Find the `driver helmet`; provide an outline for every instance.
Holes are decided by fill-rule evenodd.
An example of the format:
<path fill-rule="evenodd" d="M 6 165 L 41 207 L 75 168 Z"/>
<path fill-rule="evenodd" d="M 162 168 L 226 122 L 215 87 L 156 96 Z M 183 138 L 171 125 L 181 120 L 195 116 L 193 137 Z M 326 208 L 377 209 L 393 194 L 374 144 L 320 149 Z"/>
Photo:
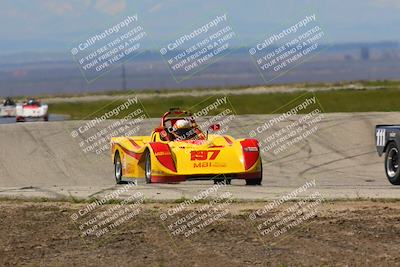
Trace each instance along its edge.
<path fill-rule="evenodd" d="M 191 128 L 192 125 L 188 120 L 182 119 L 178 120 L 177 120 L 174 125 L 174 129 L 178 130 L 179 129 L 186 129 Z"/>
<path fill-rule="evenodd" d="M 172 132 L 176 137 L 184 139 L 188 139 L 190 137 L 192 128 L 192 123 L 189 121 L 184 119 L 180 119 L 176 121 L 173 126 L 173 130 Z"/>

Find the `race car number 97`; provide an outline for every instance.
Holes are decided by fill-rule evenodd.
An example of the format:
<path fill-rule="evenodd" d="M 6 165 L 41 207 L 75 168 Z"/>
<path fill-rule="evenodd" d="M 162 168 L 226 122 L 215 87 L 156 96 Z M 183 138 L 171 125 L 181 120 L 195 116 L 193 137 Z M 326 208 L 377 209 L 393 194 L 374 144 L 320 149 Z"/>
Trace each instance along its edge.
<path fill-rule="evenodd" d="M 201 150 L 199 151 L 191 151 L 191 160 L 194 161 L 199 160 L 197 161 L 208 160 L 215 160 L 218 155 L 220 151 L 221 150 Z"/>

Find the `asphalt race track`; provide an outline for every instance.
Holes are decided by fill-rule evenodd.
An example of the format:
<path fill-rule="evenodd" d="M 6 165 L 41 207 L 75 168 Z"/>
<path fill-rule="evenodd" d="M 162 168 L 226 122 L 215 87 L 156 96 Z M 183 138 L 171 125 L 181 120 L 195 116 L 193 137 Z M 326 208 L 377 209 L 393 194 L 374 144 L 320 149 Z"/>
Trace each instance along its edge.
<path fill-rule="evenodd" d="M 231 192 L 235 198 L 245 200 L 256 200 L 275 199 L 301 186 L 307 181 L 315 180 L 316 186 L 310 191 L 319 191 L 326 199 L 351 198 L 400 198 L 400 187 L 390 185 L 384 174 L 383 158 L 378 157 L 375 149 L 374 128 L 376 124 L 390 124 L 400 123 L 400 113 L 344 113 L 342 114 L 325 114 L 316 132 L 278 155 L 263 153 L 264 178 L 262 186 L 245 186 L 243 181 L 238 180 L 219 190 Z M 40 122 L 0 125 L 0 197 L 15 197 L 80 198 L 99 197 L 123 186 L 114 184 L 113 169 L 109 153 L 97 155 L 93 152 L 84 153 L 79 145 L 82 137 L 72 138 L 71 132 L 86 122 L 80 121 L 59 121 L 47 123 Z M 127 197 L 134 191 L 141 191 L 149 200 L 172 200 L 184 197 L 189 198 L 214 185 L 212 181 L 191 181 L 179 184 L 155 184 L 147 185 L 141 180 L 133 187 L 119 197 Z M 270 119 L 273 115 L 251 115 L 238 117 L 229 125 L 228 134 L 236 137 L 245 137 L 249 132 Z M 158 125 L 159 119 L 150 119 L 141 124 L 139 134 L 146 135 Z M 278 130 L 291 122 L 287 121 L 274 127 Z"/>

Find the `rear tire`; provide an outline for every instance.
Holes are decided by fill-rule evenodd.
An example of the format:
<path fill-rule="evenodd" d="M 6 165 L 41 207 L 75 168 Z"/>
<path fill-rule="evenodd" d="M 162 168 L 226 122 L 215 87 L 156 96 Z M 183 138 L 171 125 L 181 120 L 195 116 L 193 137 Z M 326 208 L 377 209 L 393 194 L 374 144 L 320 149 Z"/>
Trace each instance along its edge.
<path fill-rule="evenodd" d="M 250 186 L 261 185 L 262 183 L 262 178 L 258 178 L 254 179 L 247 179 L 246 181 L 246 185 Z"/>
<path fill-rule="evenodd" d="M 152 183 L 151 176 L 151 155 L 149 151 L 147 151 L 145 157 L 145 175 L 146 183 L 148 184 Z"/>
<path fill-rule="evenodd" d="M 122 169 L 122 165 L 119 153 L 117 152 L 116 151 L 114 163 L 115 171 L 115 179 L 117 184 L 121 184 L 122 182 L 122 176 L 123 178 Z"/>
<path fill-rule="evenodd" d="M 260 176 L 259 178 L 247 179 L 246 180 L 246 185 L 252 186 L 261 185 L 262 185 L 263 173 L 262 160 L 261 162 L 261 169 Z"/>
<path fill-rule="evenodd" d="M 394 141 L 388 144 L 388 145 L 385 156 L 385 167 L 386 175 L 390 183 L 394 185 L 400 185 L 400 178 L 399 157 L 399 149 Z"/>
<path fill-rule="evenodd" d="M 16 117 L 16 122 L 23 122 L 26 120 L 22 117 Z"/>

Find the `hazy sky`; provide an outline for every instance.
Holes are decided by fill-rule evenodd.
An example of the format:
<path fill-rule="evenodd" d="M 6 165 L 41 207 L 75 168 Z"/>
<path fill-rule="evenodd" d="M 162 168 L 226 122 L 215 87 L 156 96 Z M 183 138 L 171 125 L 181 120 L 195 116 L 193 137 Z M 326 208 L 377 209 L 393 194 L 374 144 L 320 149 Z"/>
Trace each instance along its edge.
<path fill-rule="evenodd" d="M 238 34 L 241 45 L 252 45 L 266 37 L 271 33 L 293 23 L 297 22 L 299 18 L 315 13 L 319 22 L 329 36 L 329 41 L 334 43 L 357 42 L 400 41 L 400 0 L 274 0 L 254 0 L 250 1 L 228 0 L 166 0 L 162 1 L 150 0 L 133 1 L 123 0 L 1 0 L 0 5 L 0 33 L 1 37 L 0 48 L 1 52 L 36 51 L 62 51 L 69 50 L 73 45 L 98 32 L 120 21 L 128 15 L 138 14 L 140 22 L 145 29 L 151 41 L 147 44 L 147 48 L 159 48 L 159 44 L 169 40 L 187 31 L 205 23 L 216 15 L 227 13 L 229 17 L 229 22 Z"/>

